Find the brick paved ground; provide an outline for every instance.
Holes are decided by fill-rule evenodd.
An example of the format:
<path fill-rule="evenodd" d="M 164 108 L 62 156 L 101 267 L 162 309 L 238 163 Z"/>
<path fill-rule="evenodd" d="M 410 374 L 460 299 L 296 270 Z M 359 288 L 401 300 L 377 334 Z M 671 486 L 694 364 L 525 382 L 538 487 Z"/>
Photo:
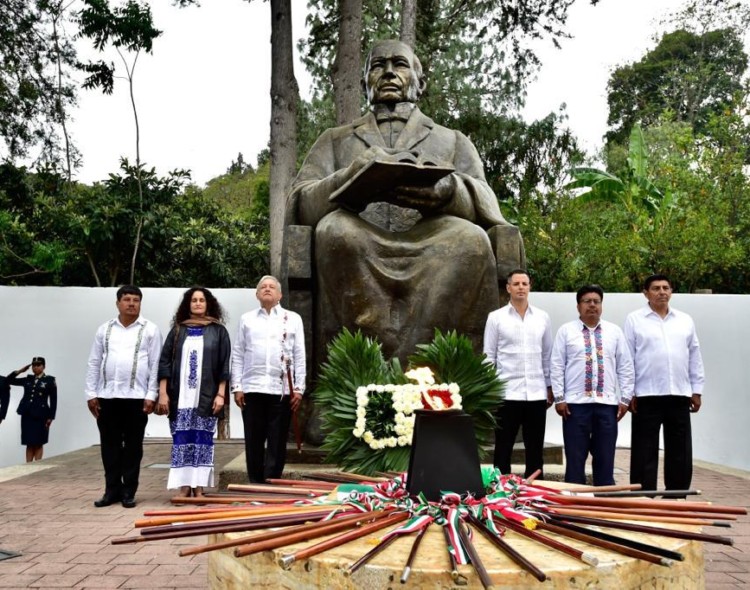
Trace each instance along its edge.
<path fill-rule="evenodd" d="M 137 509 L 127 510 L 118 505 L 97 509 L 92 502 L 102 494 L 103 479 L 98 446 L 45 460 L 37 466 L 45 468 L 24 475 L 24 467 L 0 469 L 0 549 L 20 552 L 22 556 L 0 561 L 0 588 L 77 588 L 106 589 L 157 588 L 165 590 L 204 589 L 207 585 L 206 555 L 183 558 L 176 555 L 180 545 L 202 544 L 203 539 L 164 541 L 145 544 L 111 545 L 111 539 L 132 533 L 134 520 L 140 516 L 143 510 L 168 507 L 171 494 L 165 488 L 167 469 L 150 466 L 169 463 L 170 444 L 164 440 L 146 443 Z M 732 529 L 706 529 L 717 534 L 728 534 L 735 539 L 735 547 L 706 544 L 706 589 L 724 590 L 750 587 L 750 518 L 742 516 Z M 728 470 L 706 465 L 697 465 L 692 486 L 703 491 L 703 500 L 750 507 L 750 473 Z M 243 450 L 241 442 L 231 441 L 217 444 L 216 463 L 218 470 Z M 624 450 L 617 454 L 618 483 L 626 483 L 629 452 Z"/>

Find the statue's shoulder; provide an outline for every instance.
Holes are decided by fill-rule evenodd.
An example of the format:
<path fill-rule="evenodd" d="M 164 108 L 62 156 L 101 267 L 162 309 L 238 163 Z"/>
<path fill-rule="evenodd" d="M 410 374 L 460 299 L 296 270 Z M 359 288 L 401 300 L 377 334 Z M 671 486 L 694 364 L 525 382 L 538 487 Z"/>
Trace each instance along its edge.
<path fill-rule="evenodd" d="M 327 135 L 334 140 L 351 136 L 358 128 L 375 125 L 375 121 L 373 115 L 368 112 L 349 123 L 339 126 L 330 128 L 324 132 L 323 136 Z"/>

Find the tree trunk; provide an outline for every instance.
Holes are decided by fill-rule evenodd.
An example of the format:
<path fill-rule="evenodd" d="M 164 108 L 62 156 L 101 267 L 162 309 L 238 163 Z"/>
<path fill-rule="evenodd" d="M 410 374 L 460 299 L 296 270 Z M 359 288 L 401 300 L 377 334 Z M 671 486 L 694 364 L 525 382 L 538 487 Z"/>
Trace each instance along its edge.
<path fill-rule="evenodd" d="M 337 54 L 332 67 L 332 77 L 337 125 L 348 124 L 360 115 L 361 77 L 362 2 L 363 0 L 339 0 L 339 6 L 340 16 Z"/>
<path fill-rule="evenodd" d="M 401 16 L 400 39 L 403 42 L 409 45 L 412 49 L 416 49 L 416 32 L 417 10 L 417 0 L 401 0 Z"/>
<path fill-rule="evenodd" d="M 291 0 L 271 0 L 271 34 L 272 56 L 271 91 L 272 108 L 270 126 L 270 175 L 269 179 L 270 205 L 271 273 L 275 276 L 280 276 L 284 224 L 285 200 L 296 172 L 296 119 L 299 97 L 299 92 L 293 69 L 293 44 L 291 14 Z"/>

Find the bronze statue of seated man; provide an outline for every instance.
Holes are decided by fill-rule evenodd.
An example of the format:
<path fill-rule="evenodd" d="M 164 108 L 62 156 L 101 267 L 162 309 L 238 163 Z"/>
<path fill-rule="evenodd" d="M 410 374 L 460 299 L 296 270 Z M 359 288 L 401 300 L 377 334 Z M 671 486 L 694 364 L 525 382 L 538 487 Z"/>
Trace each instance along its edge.
<path fill-rule="evenodd" d="M 381 340 L 386 358 L 397 356 L 403 360 L 414 351 L 416 344 L 430 342 L 435 328 L 454 329 L 471 336 L 480 351 L 486 315 L 498 306 L 499 297 L 496 261 L 486 230 L 494 226 L 509 226 L 499 209 L 496 197 L 485 180 L 482 163 L 474 146 L 464 134 L 436 124 L 415 105 L 425 87 L 421 64 L 409 46 L 399 41 L 389 40 L 376 43 L 366 59 L 363 84 L 372 110 L 352 123 L 327 130 L 312 147 L 292 187 L 289 202 L 292 223 L 314 227 L 315 344 L 319 361 L 323 346 L 345 326 Z"/>

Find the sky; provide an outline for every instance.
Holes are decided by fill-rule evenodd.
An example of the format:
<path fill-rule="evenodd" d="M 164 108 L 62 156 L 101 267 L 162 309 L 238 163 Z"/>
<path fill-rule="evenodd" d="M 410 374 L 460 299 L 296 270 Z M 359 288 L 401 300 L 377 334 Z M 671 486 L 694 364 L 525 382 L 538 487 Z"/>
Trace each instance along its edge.
<path fill-rule="evenodd" d="M 270 114 L 270 11 L 268 2 L 236 0 L 204 0 L 200 7 L 178 9 L 168 0 L 150 0 L 155 23 L 165 33 L 154 41 L 153 53 L 140 55 L 135 71 L 134 93 L 140 126 L 141 161 L 161 174 L 177 168 L 191 169 L 193 181 L 200 186 L 225 171 L 241 151 L 246 162 L 253 164 L 258 153 L 267 146 Z M 567 27 L 574 39 L 563 40 L 559 51 L 548 41 L 536 46 L 543 65 L 535 81 L 529 87 L 524 117 L 533 121 L 566 104 L 570 128 L 591 154 L 599 148 L 606 129 L 606 83 L 613 67 L 640 59 L 647 50 L 654 47 L 653 37 L 657 19 L 680 6 L 683 0 L 602 0 L 594 8 L 585 0 L 578 0 L 571 8 Z M 121 155 L 135 161 L 135 129 L 127 82 L 117 79 L 113 95 L 104 95 L 99 91 L 80 91 L 79 106 L 73 113 L 72 135 L 83 155 L 83 165 L 76 175 L 83 182 L 102 180 L 118 169 Z M 292 0 L 294 39 L 303 36 L 307 0 Z M 298 61 L 295 71 L 302 95 L 309 96 L 310 79 Z M 122 71 L 117 54 L 110 53 L 106 55 Z"/>

